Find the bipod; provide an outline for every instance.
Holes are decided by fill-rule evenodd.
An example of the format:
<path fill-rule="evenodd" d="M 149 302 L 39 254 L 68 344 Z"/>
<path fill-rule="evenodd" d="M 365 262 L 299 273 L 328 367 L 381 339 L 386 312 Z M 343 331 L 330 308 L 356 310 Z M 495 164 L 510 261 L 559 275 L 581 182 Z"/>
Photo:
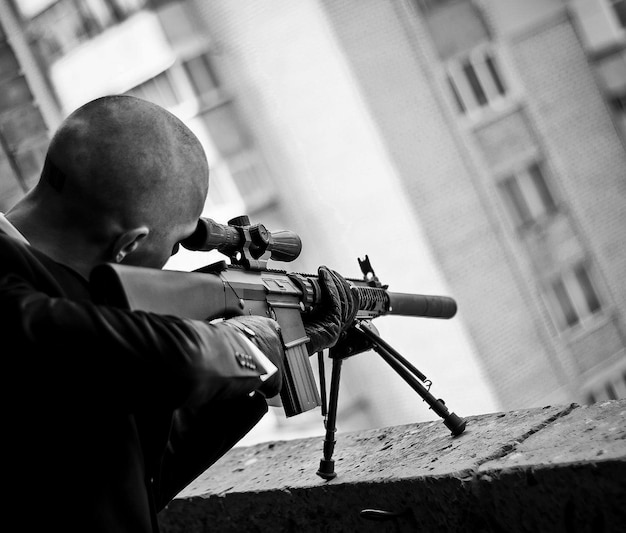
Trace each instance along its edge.
<path fill-rule="evenodd" d="M 332 361 L 332 365 L 330 391 L 327 406 L 323 355 L 320 351 L 318 355 L 322 404 L 321 408 L 324 419 L 325 435 L 323 447 L 323 454 L 317 474 L 327 480 L 335 478 L 334 462 L 332 458 L 336 442 L 335 438 L 339 388 L 342 363 L 344 359 L 365 351 L 373 350 L 379 354 L 396 372 L 401 377 L 416 391 L 437 415 L 443 419 L 443 423 L 451 432 L 452 436 L 458 436 L 465 430 L 466 420 L 448 411 L 443 400 L 435 398 L 429 391 L 431 381 L 421 372 L 379 336 L 377 330 L 369 321 L 358 320 L 355 324 L 348 329 L 336 345 L 329 350 L 329 357 Z"/>

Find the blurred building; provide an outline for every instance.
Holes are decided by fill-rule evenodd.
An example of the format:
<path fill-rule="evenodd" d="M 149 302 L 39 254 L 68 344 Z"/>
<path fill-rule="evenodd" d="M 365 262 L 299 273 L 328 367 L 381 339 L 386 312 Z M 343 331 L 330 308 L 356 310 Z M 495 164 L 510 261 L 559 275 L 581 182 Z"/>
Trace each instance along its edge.
<path fill-rule="evenodd" d="M 270 0 L 265 2 L 108 0 L 1 0 L 0 21 L 3 31 L 0 113 L 4 170 L 0 179 L 0 209 L 5 209 L 33 183 L 45 144 L 41 133 L 55 128 L 61 118 L 85 101 L 102 94 L 128 92 L 164 105 L 191 126 L 205 145 L 212 172 L 207 216 L 223 222 L 244 212 L 271 229 L 291 228 L 303 238 L 303 254 L 287 270 L 310 271 L 322 262 L 354 278 L 357 257 L 368 254 L 378 275 L 394 291 L 452 295 L 460 310 L 451 322 L 389 316 L 376 320 L 382 335 L 434 381 L 433 391 L 460 414 L 626 396 L 626 248 L 623 243 L 626 226 L 626 0 Z M 339 430 L 434 418 L 414 392 L 372 353 L 346 360 L 341 388 Z M 275 420 L 279 431 L 322 429 L 318 420 L 303 414 L 295 420 Z M 187 269 L 207 263 L 206 256 L 174 257 L 169 267 Z"/>
<path fill-rule="evenodd" d="M 45 78 L 41 74 L 34 61 L 23 32 L 17 32 L 14 39 L 8 40 L 6 28 L 15 28 L 17 23 L 14 13 L 6 4 L 0 4 L 0 211 L 4 211 L 24 195 L 38 179 L 48 141 L 47 124 L 41 111 L 38 99 L 33 90 L 40 83 L 45 84 Z"/>

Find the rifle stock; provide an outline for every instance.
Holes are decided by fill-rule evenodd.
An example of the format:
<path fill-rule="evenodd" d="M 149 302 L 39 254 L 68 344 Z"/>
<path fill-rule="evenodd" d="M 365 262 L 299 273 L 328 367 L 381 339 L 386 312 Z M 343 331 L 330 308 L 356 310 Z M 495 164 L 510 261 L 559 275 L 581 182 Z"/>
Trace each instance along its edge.
<path fill-rule="evenodd" d="M 317 275 L 292 273 L 281 270 L 250 270 L 222 261 L 191 272 L 163 270 L 116 264 L 104 264 L 94 268 L 90 280 L 97 298 L 103 303 L 133 310 L 140 310 L 200 320 L 210 320 L 245 315 L 267 316 L 276 320 L 281 327 L 285 353 L 284 384 L 281 393 L 282 404 L 287 418 L 312 409 L 321 404 L 306 345 L 308 341 L 303 324 L 302 314 L 314 308 L 322 298 Z M 355 287 L 360 302 L 356 320 L 369 320 L 386 314 L 436 318 L 451 318 L 457 312 L 456 302 L 450 297 L 388 292 L 384 287 L 374 286 L 363 280 L 347 278 Z"/>

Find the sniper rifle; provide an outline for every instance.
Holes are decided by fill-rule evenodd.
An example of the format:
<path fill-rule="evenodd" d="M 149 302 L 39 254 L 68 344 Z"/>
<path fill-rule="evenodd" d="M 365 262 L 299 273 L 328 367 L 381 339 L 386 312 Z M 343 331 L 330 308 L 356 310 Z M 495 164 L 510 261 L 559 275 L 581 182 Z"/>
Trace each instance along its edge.
<path fill-rule="evenodd" d="M 245 215 L 231 219 L 226 226 L 207 218 L 200 218 L 195 232 L 180 244 L 193 252 L 216 250 L 230 258 L 230 264 L 220 261 L 189 272 L 156 269 L 109 263 L 97 266 L 92 272 L 91 283 L 104 303 L 134 310 L 141 310 L 203 320 L 212 320 L 243 315 L 269 316 L 277 321 L 281 328 L 285 354 L 283 382 L 280 398 L 286 416 L 290 417 L 321 406 L 326 432 L 323 455 L 317 475 L 329 480 L 336 476 L 332 459 L 341 366 L 343 359 L 370 350 L 376 351 L 422 398 L 442 420 L 455 437 L 465 430 L 466 420 L 447 410 L 443 400 L 436 398 L 429 392 L 431 381 L 381 338 L 371 321 L 382 315 L 396 315 L 448 319 L 456 314 L 457 304 L 451 297 L 391 292 L 379 280 L 372 269 L 368 256 L 358 260 L 364 279 L 345 278 L 353 285 L 358 298 L 359 307 L 355 320 L 329 352 L 333 362 L 329 402 L 327 406 L 323 353 L 318 354 L 320 388 L 323 393 L 320 397 L 306 346 L 309 340 L 304 329 L 302 314 L 313 310 L 322 298 L 317 276 L 267 268 L 268 259 L 287 262 L 297 259 L 301 250 L 301 240 L 296 233 L 286 230 L 270 233 L 263 224 L 250 224 L 249 218 Z"/>

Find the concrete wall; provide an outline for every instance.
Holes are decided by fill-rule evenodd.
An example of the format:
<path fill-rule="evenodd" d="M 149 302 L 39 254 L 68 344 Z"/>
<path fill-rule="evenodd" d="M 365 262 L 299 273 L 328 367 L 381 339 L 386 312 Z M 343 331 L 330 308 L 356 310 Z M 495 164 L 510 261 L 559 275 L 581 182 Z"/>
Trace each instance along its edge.
<path fill-rule="evenodd" d="M 334 458 L 337 477 L 329 482 L 316 475 L 322 453 L 322 438 L 262 443 L 232 450 L 179 495 L 160 515 L 163 533 L 238 532 L 368 532 L 404 531 L 561 532 L 602 532 L 623 531 L 626 513 L 626 399 L 584 406 L 569 404 L 467 417 L 468 426 L 463 434 L 454 438 L 439 420 L 337 435 Z M 382 521 L 369 519 L 373 516 L 384 517 Z"/>

